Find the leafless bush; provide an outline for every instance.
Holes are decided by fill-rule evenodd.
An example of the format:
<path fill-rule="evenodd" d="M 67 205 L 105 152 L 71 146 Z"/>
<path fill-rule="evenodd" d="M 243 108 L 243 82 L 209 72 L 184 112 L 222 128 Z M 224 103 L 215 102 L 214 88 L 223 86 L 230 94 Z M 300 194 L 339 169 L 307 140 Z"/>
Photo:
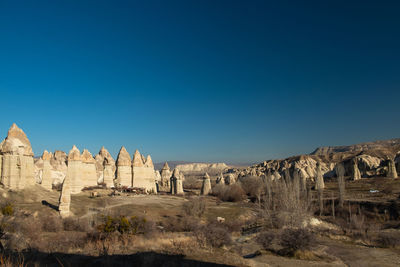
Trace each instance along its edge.
<path fill-rule="evenodd" d="M 224 201 L 237 202 L 246 199 L 246 195 L 244 191 L 240 185 L 238 184 L 227 185 L 221 184 L 217 184 L 213 189 L 213 195 L 218 197 L 220 200 Z"/>
<path fill-rule="evenodd" d="M 271 181 L 270 189 L 266 191 L 263 197 L 263 205 L 261 210 L 261 215 L 264 219 L 266 223 L 272 227 L 276 227 L 280 228 L 284 226 L 298 227 L 302 224 L 305 218 L 312 214 L 312 209 L 311 200 L 308 193 L 306 192 L 298 196 L 300 184 L 291 182 L 286 183 L 283 179 L 278 180 Z"/>
<path fill-rule="evenodd" d="M 42 230 L 46 232 L 56 232 L 60 231 L 63 227 L 61 218 L 57 216 L 51 215 L 47 215 L 42 217 L 41 216 L 42 226 Z"/>
<path fill-rule="evenodd" d="M 192 197 L 194 198 L 190 198 L 188 202 L 184 203 L 183 208 L 184 213 L 189 216 L 200 217 L 203 215 L 207 208 L 207 206 L 205 198 L 201 197 Z"/>
<path fill-rule="evenodd" d="M 315 241 L 315 237 L 314 236 L 309 230 L 302 228 L 295 229 L 291 228 L 287 228 L 281 233 L 279 242 L 282 247 L 290 254 L 294 254 L 296 250 L 305 250 L 309 249 L 314 242 Z"/>
<path fill-rule="evenodd" d="M 264 184 L 261 178 L 259 177 L 254 176 L 250 176 L 248 177 L 243 177 L 241 180 L 241 186 L 244 191 L 249 197 L 257 199 L 258 203 L 260 203 L 261 197 L 263 190 Z"/>
<path fill-rule="evenodd" d="M 168 218 L 168 220 L 164 222 L 162 222 L 161 226 L 166 230 L 164 231 L 173 232 L 190 232 L 196 230 L 199 226 L 199 219 L 191 216 L 181 216 L 179 217 L 172 217 Z"/>
<path fill-rule="evenodd" d="M 92 228 L 88 219 L 84 218 L 85 219 L 68 217 L 63 220 L 63 227 L 65 231 L 72 231 L 89 232 L 91 229 Z"/>
<path fill-rule="evenodd" d="M 256 240 L 264 249 L 268 249 L 270 246 L 272 242 L 275 238 L 275 233 L 274 233 L 271 231 L 265 231 L 267 232 L 263 232 L 258 235 Z"/>
<path fill-rule="evenodd" d="M 396 247 L 400 246 L 400 235 L 399 233 L 395 233 L 381 232 L 380 234 L 379 232 L 377 239 L 376 238 L 376 243 L 380 246 L 386 248 L 392 247 Z"/>
<path fill-rule="evenodd" d="M 194 232 L 196 238 L 199 244 L 201 244 L 204 246 L 208 245 L 209 246 L 219 248 L 223 246 L 230 245 L 232 242 L 231 236 L 227 229 L 222 225 L 217 223 L 210 223 L 212 224 L 205 225 L 197 228 Z"/>

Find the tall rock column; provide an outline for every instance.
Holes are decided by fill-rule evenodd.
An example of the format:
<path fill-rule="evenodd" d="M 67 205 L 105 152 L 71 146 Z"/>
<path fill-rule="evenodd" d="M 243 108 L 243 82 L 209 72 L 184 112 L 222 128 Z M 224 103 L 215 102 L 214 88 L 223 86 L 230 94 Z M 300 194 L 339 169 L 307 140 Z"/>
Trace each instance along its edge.
<path fill-rule="evenodd" d="M 121 186 L 133 187 L 132 186 L 132 174 L 131 159 L 129 154 L 126 150 L 125 147 L 122 146 L 120 150 L 118 155 L 116 164 L 117 166 L 117 184 Z"/>
<path fill-rule="evenodd" d="M 166 161 L 162 169 L 160 175 L 161 175 L 160 188 L 159 186 L 160 191 L 164 191 L 166 192 L 170 190 L 170 180 L 172 175 L 171 171 L 167 162 Z"/>
<path fill-rule="evenodd" d="M 96 167 L 96 162 L 91 153 L 86 149 L 84 149 L 81 156 L 82 160 L 82 179 L 85 187 L 91 187 L 96 186 L 98 185 L 97 180 L 98 180 L 97 176 Z"/>
<path fill-rule="evenodd" d="M 321 167 L 321 163 L 319 162 L 317 162 L 316 167 L 316 175 L 317 175 L 316 179 L 316 183 L 315 187 L 317 191 L 322 190 L 326 187 L 325 186 L 322 171 Z"/>
<path fill-rule="evenodd" d="M 59 207 L 58 207 L 61 217 L 68 217 L 70 214 L 71 193 L 71 177 L 70 177 L 67 172 L 67 175 L 64 180 L 61 193 L 59 200 Z"/>
<path fill-rule="evenodd" d="M 80 192 L 85 186 L 84 182 L 82 178 L 82 160 L 80 152 L 78 148 L 74 145 L 72 149 L 70 151 L 68 155 L 67 170 L 66 178 L 64 179 L 68 179 L 70 188 L 70 193 L 72 194 L 76 194 Z"/>
<path fill-rule="evenodd" d="M 103 181 L 107 188 L 111 188 L 114 187 L 114 183 L 115 173 L 113 167 L 113 163 L 110 163 L 108 159 L 106 158 L 104 161 L 103 179 Z"/>
<path fill-rule="evenodd" d="M 398 176 L 394 160 L 393 159 L 389 159 L 388 162 L 388 170 L 387 177 L 392 178 L 398 178 Z"/>
<path fill-rule="evenodd" d="M 149 154 L 146 159 L 138 150 L 136 150 L 133 157 L 132 164 L 132 187 L 143 188 L 148 192 L 156 193 L 157 191 L 156 184 L 155 179 L 156 181 L 154 166 L 151 158 Z"/>
<path fill-rule="evenodd" d="M 171 179 L 170 186 L 171 184 L 171 194 L 179 195 L 180 194 L 184 194 L 183 187 L 182 177 L 178 169 L 174 169 Z"/>
<path fill-rule="evenodd" d="M 115 171 L 116 171 L 115 162 L 108 150 L 103 147 L 105 146 L 103 146 L 98 153 L 95 158 L 98 181 L 100 183 L 104 183 L 108 188 L 113 187 L 114 187 Z"/>
<path fill-rule="evenodd" d="M 0 183 L 6 188 L 16 190 L 22 189 L 28 186 L 33 186 L 35 183 L 33 154 L 30 142 L 24 132 L 14 123 L 9 130 L 6 138 L 1 142 L 0 146 L 1 156 L 2 156 L 1 165 L 2 166 Z"/>
<path fill-rule="evenodd" d="M 354 158 L 352 162 L 352 168 L 353 180 L 360 180 L 361 178 L 361 174 L 358 167 L 358 162 L 356 158 Z"/>
<path fill-rule="evenodd" d="M 42 177 L 41 186 L 46 189 L 48 190 L 52 190 L 52 178 L 51 171 L 52 167 L 51 166 L 50 161 L 53 155 L 46 150 L 45 150 L 42 155 L 43 164 Z"/>
<path fill-rule="evenodd" d="M 210 194 L 212 190 L 211 189 L 211 184 L 210 177 L 207 172 L 203 179 L 203 181 L 201 191 L 201 195 L 206 195 Z"/>

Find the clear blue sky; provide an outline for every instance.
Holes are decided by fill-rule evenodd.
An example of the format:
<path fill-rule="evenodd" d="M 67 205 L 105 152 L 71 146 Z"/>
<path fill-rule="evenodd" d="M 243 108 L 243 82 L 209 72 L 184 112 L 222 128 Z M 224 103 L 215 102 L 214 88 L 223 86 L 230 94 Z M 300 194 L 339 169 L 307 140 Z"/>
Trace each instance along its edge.
<path fill-rule="evenodd" d="M 44 149 L 68 151 L 74 143 L 81 149 L 87 148 L 95 155 L 103 144 L 115 157 L 122 144 L 132 154 L 136 148 L 147 154 L 151 154 L 155 162 L 167 160 L 243 162 L 258 162 L 263 160 L 310 152 L 318 146 L 351 144 L 359 142 L 400 137 L 400 3 L 395 1 L 158 1 L 24 1 L 0 0 L 0 129 L 3 136 L 14 121 L 27 133 L 36 155 L 41 154 Z"/>

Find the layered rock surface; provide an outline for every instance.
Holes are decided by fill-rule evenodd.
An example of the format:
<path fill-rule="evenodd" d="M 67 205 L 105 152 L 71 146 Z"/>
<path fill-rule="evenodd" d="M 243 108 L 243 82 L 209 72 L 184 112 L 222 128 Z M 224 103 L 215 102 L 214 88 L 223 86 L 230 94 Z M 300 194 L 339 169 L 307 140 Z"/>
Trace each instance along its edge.
<path fill-rule="evenodd" d="M 36 184 L 35 173 L 35 169 L 33 157 L 33 153 L 30 142 L 24 132 L 14 123 L 9 130 L 6 138 L 0 143 L 0 182 L 2 186 L 9 189 L 18 190 Z"/>

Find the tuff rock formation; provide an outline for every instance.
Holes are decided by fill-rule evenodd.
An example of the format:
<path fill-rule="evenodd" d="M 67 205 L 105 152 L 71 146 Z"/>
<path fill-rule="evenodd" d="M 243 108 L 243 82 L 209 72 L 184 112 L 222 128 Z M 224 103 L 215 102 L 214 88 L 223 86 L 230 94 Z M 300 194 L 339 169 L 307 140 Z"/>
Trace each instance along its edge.
<path fill-rule="evenodd" d="M 81 170 L 81 176 L 83 181 L 84 187 L 90 187 L 97 186 L 98 182 L 97 184 L 98 179 L 96 169 L 96 162 L 91 153 L 86 149 L 84 149 L 81 156 L 82 161 Z"/>
<path fill-rule="evenodd" d="M 114 187 L 115 171 L 116 169 L 115 162 L 108 150 L 103 147 L 105 146 L 103 146 L 98 153 L 95 158 L 96 162 L 96 166 L 98 181 L 99 183 L 103 183 L 109 188 Z"/>
<path fill-rule="evenodd" d="M 4 188 L 15 190 L 23 189 L 23 188 L 34 185 L 36 183 L 35 176 L 35 171 L 32 148 L 30 143 L 25 133 L 14 123 L 9 130 L 7 136 L 0 144 L 0 182 Z"/>
<path fill-rule="evenodd" d="M 321 165 L 318 161 L 317 166 L 317 171 L 316 184 L 315 186 L 316 190 L 323 190 L 325 187 L 323 176 L 321 168 Z"/>
<path fill-rule="evenodd" d="M 201 188 L 201 193 L 199 194 L 203 195 L 206 195 L 210 194 L 212 190 L 211 189 L 211 185 L 210 176 L 206 173 L 203 179 L 202 187 Z"/>
<path fill-rule="evenodd" d="M 63 180 L 67 179 L 71 195 L 72 194 L 76 194 L 80 192 L 85 186 L 85 182 L 82 178 L 82 158 L 79 149 L 74 145 L 72 149 L 70 151 L 68 155 L 68 162 L 66 178 Z"/>
<path fill-rule="evenodd" d="M 70 214 L 71 193 L 71 176 L 67 175 L 69 174 L 73 174 L 72 172 L 68 172 L 66 177 L 65 178 L 63 183 L 62 188 L 61 194 L 59 200 L 59 207 L 58 207 L 61 217 L 68 217 Z"/>
<path fill-rule="evenodd" d="M 194 172 L 218 172 L 223 171 L 229 168 L 225 163 L 190 163 L 186 164 L 180 164 L 175 167 L 182 173 L 183 172 L 187 173 Z"/>
<path fill-rule="evenodd" d="M 136 150 L 133 157 L 132 164 L 132 187 L 139 188 L 145 188 L 146 192 L 156 193 L 157 189 L 155 181 L 156 180 L 154 166 L 149 154 L 146 159 L 138 150 Z M 145 159 L 145 162 L 142 160 Z"/>
<path fill-rule="evenodd" d="M 353 180 L 360 180 L 361 178 L 361 174 L 358 168 L 358 165 L 357 158 L 354 158 L 352 161 L 352 176 Z"/>
<path fill-rule="evenodd" d="M 388 168 L 387 177 L 392 178 L 398 178 L 398 176 L 394 160 L 392 158 L 388 160 Z"/>
<path fill-rule="evenodd" d="M 120 150 L 118 155 L 116 164 L 117 166 L 117 176 L 116 174 L 117 180 L 117 184 L 121 186 L 125 186 L 130 187 L 132 186 L 132 174 L 131 159 L 129 154 L 126 150 L 124 146 L 122 146 Z"/>
<path fill-rule="evenodd" d="M 50 162 L 53 155 L 46 150 L 43 153 L 41 158 L 43 162 L 43 168 L 41 174 L 41 186 L 48 190 L 52 190 L 52 184 L 53 182 L 51 169 L 52 169 Z"/>
<path fill-rule="evenodd" d="M 161 181 L 159 183 L 159 191 L 162 191 L 166 192 L 170 191 L 171 186 L 170 185 L 170 181 L 172 174 L 172 173 L 167 162 L 166 161 L 160 173 L 161 177 Z"/>
<path fill-rule="evenodd" d="M 170 180 L 171 190 L 170 189 L 171 194 L 177 195 L 184 194 L 183 187 L 182 175 L 180 174 L 179 169 L 174 168 L 172 176 Z"/>

